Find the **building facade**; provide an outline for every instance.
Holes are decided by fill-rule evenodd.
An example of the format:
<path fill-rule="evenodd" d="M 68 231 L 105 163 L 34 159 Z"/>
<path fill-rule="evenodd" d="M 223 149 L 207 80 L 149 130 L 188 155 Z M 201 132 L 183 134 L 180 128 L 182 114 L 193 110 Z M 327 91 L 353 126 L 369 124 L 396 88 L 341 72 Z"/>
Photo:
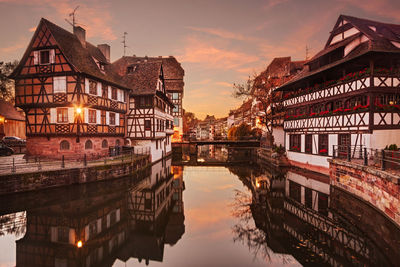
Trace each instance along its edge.
<path fill-rule="evenodd" d="M 307 62 L 305 69 L 277 90 L 283 91 L 283 106 L 287 109 L 284 123 L 285 139 L 285 145 L 288 150 L 288 158 L 294 165 L 310 168 L 327 173 L 329 166 L 327 160 L 336 150 L 336 156 L 345 156 L 349 153 L 359 153 L 364 147 L 369 148 L 382 149 L 387 145 L 400 143 L 400 26 L 347 16 L 340 15 L 328 39 L 324 49 Z"/>
<path fill-rule="evenodd" d="M 67 157 L 81 157 L 85 154 L 92 158 L 103 156 L 108 154 L 110 146 L 120 146 L 124 144 L 125 128 L 125 116 L 127 108 L 128 88 L 121 83 L 110 64 L 110 47 L 106 45 L 94 46 L 85 40 L 85 29 L 75 26 L 73 34 L 42 18 L 21 61 L 11 76 L 15 81 L 15 105 L 25 111 L 26 119 L 27 153 L 31 155 L 54 158 Z"/>

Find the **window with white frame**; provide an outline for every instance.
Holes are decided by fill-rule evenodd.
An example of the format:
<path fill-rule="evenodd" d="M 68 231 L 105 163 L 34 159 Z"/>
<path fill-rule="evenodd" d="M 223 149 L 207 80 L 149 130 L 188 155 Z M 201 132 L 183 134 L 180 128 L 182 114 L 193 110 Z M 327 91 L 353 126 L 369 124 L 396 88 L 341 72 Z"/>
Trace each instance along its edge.
<path fill-rule="evenodd" d="M 55 50 L 53 49 L 46 49 L 44 50 L 34 51 L 34 64 L 37 65 L 44 65 L 53 64 L 55 60 Z"/>
<path fill-rule="evenodd" d="M 53 77 L 53 93 L 66 93 L 67 89 L 66 76 L 62 76 L 58 77 Z"/>

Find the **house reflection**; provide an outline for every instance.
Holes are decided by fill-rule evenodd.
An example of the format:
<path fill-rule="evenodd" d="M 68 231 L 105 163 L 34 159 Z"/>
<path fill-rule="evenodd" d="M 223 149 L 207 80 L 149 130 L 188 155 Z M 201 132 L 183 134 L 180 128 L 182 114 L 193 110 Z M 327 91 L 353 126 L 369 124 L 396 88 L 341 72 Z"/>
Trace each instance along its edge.
<path fill-rule="evenodd" d="M 330 209 L 331 203 L 329 178 L 299 169 L 290 169 L 283 172 L 272 168 L 261 173 L 249 169 L 248 173 L 236 173 L 251 191 L 247 201 L 247 212 L 237 212 L 233 213 L 239 217 L 239 223 L 233 227 L 235 239 L 249 245 L 254 254 L 264 253 L 264 257 L 269 257 L 272 253 L 281 255 L 284 262 L 293 257 L 299 262 L 304 265 L 355 266 L 392 266 L 394 262 L 389 259 L 394 255 L 384 255 L 384 248 L 378 248 L 375 243 L 367 234 L 360 231 L 357 226 L 350 224 L 341 215 Z M 235 210 L 240 206 L 242 211 L 244 211 L 243 193 L 237 195 Z M 248 217 L 254 218 L 255 226 L 251 222 Z"/>
<path fill-rule="evenodd" d="M 54 266 L 58 267 L 69 266 L 112 266 L 116 260 L 125 261 L 131 258 L 135 258 L 148 264 L 150 260 L 163 261 L 164 244 L 175 245 L 185 232 L 182 195 L 184 188 L 182 169 L 178 167 L 171 167 L 171 160 L 163 160 L 152 166 L 151 170 L 144 179 L 128 178 L 136 182 L 118 182 L 122 185 L 116 190 L 109 181 L 103 184 L 100 191 L 98 183 L 93 190 L 86 186 L 79 198 L 69 198 L 65 196 L 60 196 L 60 201 L 55 203 L 48 203 L 39 207 L 26 211 L 26 233 L 17 243 L 17 266 Z"/>

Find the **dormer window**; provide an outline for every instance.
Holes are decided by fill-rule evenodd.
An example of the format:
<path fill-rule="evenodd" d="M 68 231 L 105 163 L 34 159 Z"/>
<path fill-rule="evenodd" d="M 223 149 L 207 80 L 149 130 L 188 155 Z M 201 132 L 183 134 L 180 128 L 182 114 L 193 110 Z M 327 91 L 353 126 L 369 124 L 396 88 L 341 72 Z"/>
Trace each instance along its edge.
<path fill-rule="evenodd" d="M 105 64 L 99 63 L 99 66 L 100 70 L 104 71 L 105 69 Z"/>
<path fill-rule="evenodd" d="M 127 74 L 129 74 L 133 73 L 136 69 L 137 66 L 130 66 L 128 67 L 127 68 Z"/>

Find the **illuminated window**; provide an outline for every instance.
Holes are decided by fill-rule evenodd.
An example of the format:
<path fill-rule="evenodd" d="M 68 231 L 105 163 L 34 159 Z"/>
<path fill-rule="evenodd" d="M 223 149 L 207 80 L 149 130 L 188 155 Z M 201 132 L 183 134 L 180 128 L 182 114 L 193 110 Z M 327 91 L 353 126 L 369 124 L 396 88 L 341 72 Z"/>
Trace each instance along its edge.
<path fill-rule="evenodd" d="M 96 123 L 96 110 L 89 109 L 88 114 L 89 112 L 88 116 L 89 114 L 89 123 Z"/>
<path fill-rule="evenodd" d="M 57 108 L 57 122 L 59 123 L 63 123 L 68 122 L 68 108 Z"/>
<path fill-rule="evenodd" d="M 112 96 L 111 96 L 113 100 L 117 100 L 118 99 L 118 95 L 117 90 L 116 88 L 112 88 Z"/>

